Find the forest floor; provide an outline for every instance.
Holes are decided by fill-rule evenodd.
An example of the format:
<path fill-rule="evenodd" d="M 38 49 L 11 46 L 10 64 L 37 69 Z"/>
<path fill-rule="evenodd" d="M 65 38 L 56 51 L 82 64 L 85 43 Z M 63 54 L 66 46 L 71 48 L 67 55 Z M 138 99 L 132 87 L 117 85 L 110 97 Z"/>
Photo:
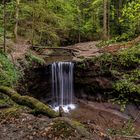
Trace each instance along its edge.
<path fill-rule="evenodd" d="M 129 121 L 131 116 L 121 112 L 117 110 L 119 108 L 109 103 L 103 103 L 89 102 L 88 104 L 84 101 L 80 101 L 79 105 L 78 103 L 76 109 L 65 115 L 70 119 L 72 119 L 77 121 L 84 125 L 88 131 L 93 135 L 90 139 L 91 140 L 134 140 L 135 138 L 140 136 L 140 119 L 138 115 L 137 117 L 138 110 L 133 106 L 129 107 L 128 110 L 131 109 L 131 115 L 136 115 L 135 122 L 133 123 L 129 123 Z M 88 140 L 88 139 L 80 136 L 76 129 L 74 129 L 66 124 L 62 122 L 57 122 L 57 124 L 54 120 L 56 119 L 50 119 L 47 117 L 42 115 L 36 116 L 30 113 L 31 112 L 27 109 L 23 109 L 21 110 L 15 114 L 15 112 L 9 115 L 4 116 L 4 118 L 0 117 L 0 140 L 55 140 Z M 2 111 L 3 110 L 0 110 L 1 113 Z"/>
<path fill-rule="evenodd" d="M 9 48 L 13 48 L 9 51 L 11 52 L 9 53 L 12 58 L 12 60 L 15 64 L 17 60 L 20 59 L 24 59 L 25 55 L 29 50 L 30 48 L 30 44 L 29 46 L 28 41 L 21 38 L 22 39 L 20 39 L 15 43 L 16 42 L 12 42 L 12 44 L 8 44 L 10 43 L 7 44 L 12 46 Z"/>
<path fill-rule="evenodd" d="M 74 60 L 77 60 L 77 58 L 82 58 L 80 59 L 85 58 L 92 58 L 92 57 L 100 55 L 99 50 L 99 48 L 95 46 L 100 42 L 94 41 L 90 41 L 92 42 L 80 43 L 76 44 L 72 46 L 71 47 L 78 50 L 78 52 L 74 53 L 75 55 Z"/>

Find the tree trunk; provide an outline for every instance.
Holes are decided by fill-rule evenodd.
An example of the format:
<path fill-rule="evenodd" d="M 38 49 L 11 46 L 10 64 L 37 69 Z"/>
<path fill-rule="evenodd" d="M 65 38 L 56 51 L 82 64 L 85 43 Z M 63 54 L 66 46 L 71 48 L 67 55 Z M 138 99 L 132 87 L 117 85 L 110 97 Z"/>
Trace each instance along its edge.
<path fill-rule="evenodd" d="M 7 1 L 3 0 L 3 25 L 4 29 L 3 36 L 3 49 L 5 53 L 6 51 L 6 2 Z"/>
<path fill-rule="evenodd" d="M 119 4 L 118 8 L 119 6 L 118 11 L 118 17 L 121 18 L 122 16 L 122 0 L 119 0 Z"/>
<path fill-rule="evenodd" d="M 32 17 L 33 15 L 32 20 L 32 33 L 31 42 L 32 46 L 34 46 L 34 42 L 35 32 L 35 9 L 33 9 Z"/>
<path fill-rule="evenodd" d="M 19 8 L 20 0 L 16 0 L 16 12 L 15 17 L 16 21 L 14 31 L 15 39 L 16 43 L 18 39 L 18 28 L 19 14 Z"/>
<path fill-rule="evenodd" d="M 108 0 L 108 15 L 107 13 L 108 17 L 108 24 L 106 25 L 108 25 L 107 29 L 108 29 L 107 33 L 107 37 L 109 40 L 110 36 L 110 0 Z"/>
<path fill-rule="evenodd" d="M 107 38 L 107 0 L 103 0 L 103 8 L 104 6 L 103 10 L 104 8 L 103 21 L 103 39 L 106 40 Z"/>
<path fill-rule="evenodd" d="M 81 17 L 80 13 L 78 13 L 79 17 L 78 15 L 78 29 L 79 27 L 78 31 L 79 29 L 78 34 L 78 41 L 80 44 L 81 40 L 81 34 L 80 30 L 81 26 Z"/>

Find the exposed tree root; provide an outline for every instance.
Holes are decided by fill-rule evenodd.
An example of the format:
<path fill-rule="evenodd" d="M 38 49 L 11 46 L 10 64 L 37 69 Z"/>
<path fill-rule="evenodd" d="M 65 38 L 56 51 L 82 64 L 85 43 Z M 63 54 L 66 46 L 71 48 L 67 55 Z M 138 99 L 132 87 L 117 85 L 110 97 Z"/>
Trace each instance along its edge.
<path fill-rule="evenodd" d="M 12 88 L 6 87 L 1 86 L 0 88 L 0 92 L 5 94 L 9 96 L 13 101 L 20 105 L 24 105 L 32 109 L 37 113 L 43 114 L 51 118 L 54 118 L 59 116 L 59 113 L 58 113 L 53 110 L 47 105 L 32 97 L 28 96 L 22 96 L 19 94 L 14 90 Z"/>

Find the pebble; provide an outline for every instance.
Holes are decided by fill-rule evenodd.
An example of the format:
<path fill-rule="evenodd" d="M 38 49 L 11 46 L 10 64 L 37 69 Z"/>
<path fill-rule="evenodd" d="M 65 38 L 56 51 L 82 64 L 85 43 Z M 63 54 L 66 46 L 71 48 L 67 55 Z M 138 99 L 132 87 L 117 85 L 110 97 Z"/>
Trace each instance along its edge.
<path fill-rule="evenodd" d="M 33 136 L 29 136 L 29 140 L 33 140 Z"/>
<path fill-rule="evenodd" d="M 38 133 L 35 132 L 33 132 L 33 136 L 34 136 Z"/>

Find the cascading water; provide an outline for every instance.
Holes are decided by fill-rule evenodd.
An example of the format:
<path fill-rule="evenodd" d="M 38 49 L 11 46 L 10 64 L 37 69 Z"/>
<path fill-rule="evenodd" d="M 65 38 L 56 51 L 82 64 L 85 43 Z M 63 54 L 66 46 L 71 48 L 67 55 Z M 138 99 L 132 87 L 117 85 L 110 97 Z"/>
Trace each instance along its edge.
<path fill-rule="evenodd" d="M 58 111 L 60 106 L 62 107 L 65 112 L 69 112 L 69 109 L 74 109 L 75 107 L 73 103 L 74 103 L 74 99 L 73 82 L 73 72 L 74 64 L 71 62 L 55 62 L 51 65 L 52 75 L 52 90 L 53 102 L 53 106 L 54 110 Z"/>

